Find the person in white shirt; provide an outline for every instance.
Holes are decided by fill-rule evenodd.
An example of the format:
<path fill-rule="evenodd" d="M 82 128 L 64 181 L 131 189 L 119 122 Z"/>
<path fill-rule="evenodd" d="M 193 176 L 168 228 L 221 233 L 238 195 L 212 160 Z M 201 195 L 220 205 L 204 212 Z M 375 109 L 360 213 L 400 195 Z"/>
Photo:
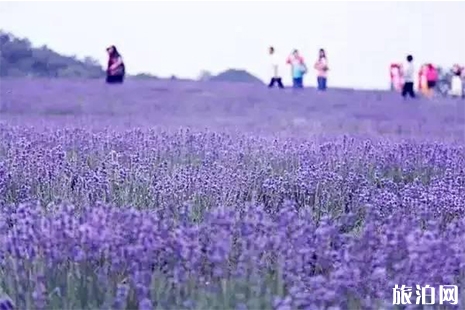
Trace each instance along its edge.
<path fill-rule="evenodd" d="M 408 94 L 411 98 L 415 98 L 414 85 L 414 79 L 415 71 L 413 63 L 413 57 L 412 55 L 408 55 L 406 59 L 407 59 L 407 63 L 406 64 L 402 70 L 403 82 L 404 80 L 402 91 L 402 97 L 406 98 Z"/>
<path fill-rule="evenodd" d="M 453 66 L 452 73 L 453 75 L 451 81 L 451 87 L 450 94 L 454 97 L 463 97 L 463 83 L 462 78 L 463 72 L 465 69 L 456 64 L 456 65 Z"/>
<path fill-rule="evenodd" d="M 270 88 L 274 87 L 275 84 L 277 84 L 279 88 L 284 88 L 284 87 L 282 83 L 282 79 L 279 73 L 279 68 L 280 60 L 276 54 L 275 51 L 274 47 L 270 46 L 272 47 L 269 47 L 269 55 L 271 67 L 271 78 L 270 82 L 268 86 Z"/>

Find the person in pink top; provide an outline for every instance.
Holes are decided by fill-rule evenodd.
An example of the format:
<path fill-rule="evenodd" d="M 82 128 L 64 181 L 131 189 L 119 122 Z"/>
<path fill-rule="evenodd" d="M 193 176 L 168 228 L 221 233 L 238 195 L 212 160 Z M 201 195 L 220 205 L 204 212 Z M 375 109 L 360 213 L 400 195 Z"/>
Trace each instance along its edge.
<path fill-rule="evenodd" d="M 402 87 L 403 83 L 402 81 L 401 70 L 402 65 L 398 63 L 392 63 L 390 67 L 390 74 L 391 86 L 391 90 L 400 91 Z"/>
<path fill-rule="evenodd" d="M 326 54 L 324 49 L 320 49 L 318 59 L 315 64 L 314 67 L 317 71 L 317 76 L 318 90 L 323 91 L 327 90 L 327 73 L 329 69 L 328 66 Z"/>
<path fill-rule="evenodd" d="M 427 90 L 428 88 L 427 96 L 431 98 L 432 97 L 434 93 L 434 89 L 436 86 L 438 78 L 438 73 L 436 68 L 435 68 L 431 63 L 427 65 L 426 77 L 427 81 Z"/>

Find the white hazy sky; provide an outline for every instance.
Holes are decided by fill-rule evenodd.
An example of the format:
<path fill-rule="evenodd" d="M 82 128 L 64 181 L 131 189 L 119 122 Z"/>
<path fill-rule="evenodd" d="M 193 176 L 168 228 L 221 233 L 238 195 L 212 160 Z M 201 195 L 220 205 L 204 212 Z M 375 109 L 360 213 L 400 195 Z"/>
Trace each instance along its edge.
<path fill-rule="evenodd" d="M 217 73 L 228 68 L 245 69 L 267 81 L 271 71 L 267 56 L 267 46 L 274 45 L 283 60 L 282 71 L 285 83 L 289 83 L 289 70 L 283 62 L 293 48 L 298 48 L 311 66 L 316 59 L 317 52 L 320 47 L 326 48 L 330 68 L 329 85 L 362 88 L 387 88 L 389 84 L 388 66 L 391 62 L 403 60 L 407 53 L 413 53 L 417 64 L 428 62 L 449 66 L 456 62 L 465 64 L 465 43 L 463 33 L 465 26 L 465 2 L 403 2 L 301 1 L 172 1 L 130 2 L 82 2 L 63 1 L 59 2 L 0 2 L 0 28 L 22 37 L 27 37 L 36 46 L 46 45 L 61 53 L 80 57 L 91 56 L 99 60 L 102 64 L 106 63 L 105 47 L 112 44 L 117 46 L 126 62 L 129 73 L 148 72 L 161 76 L 197 77 L 200 71 L 204 69 Z M 306 76 L 306 85 L 316 85 L 314 71 Z"/>

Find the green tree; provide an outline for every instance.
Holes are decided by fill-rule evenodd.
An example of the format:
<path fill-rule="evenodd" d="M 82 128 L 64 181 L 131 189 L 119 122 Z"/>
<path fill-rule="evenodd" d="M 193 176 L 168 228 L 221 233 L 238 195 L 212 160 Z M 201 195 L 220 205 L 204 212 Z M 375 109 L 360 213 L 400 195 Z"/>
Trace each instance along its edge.
<path fill-rule="evenodd" d="M 85 58 L 81 61 L 72 56 L 64 56 L 57 53 L 46 46 L 38 48 L 32 47 L 31 43 L 26 39 L 18 38 L 11 34 L 0 30 L 0 76 L 5 77 L 42 77 L 57 78 L 64 77 L 71 78 L 75 77 L 84 78 L 100 78 L 104 76 L 104 71 L 98 61 L 90 57 Z"/>

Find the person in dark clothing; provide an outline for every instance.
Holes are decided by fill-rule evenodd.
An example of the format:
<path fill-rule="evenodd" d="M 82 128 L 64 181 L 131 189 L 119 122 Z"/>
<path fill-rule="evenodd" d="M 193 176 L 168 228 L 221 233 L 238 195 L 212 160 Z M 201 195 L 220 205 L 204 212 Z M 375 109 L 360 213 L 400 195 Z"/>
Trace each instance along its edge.
<path fill-rule="evenodd" d="M 406 98 L 408 94 L 411 98 L 415 98 L 414 85 L 414 83 L 412 82 L 405 82 L 403 86 L 402 93 L 402 97 Z"/>
<path fill-rule="evenodd" d="M 269 88 L 273 88 L 276 83 L 280 89 L 284 88 L 284 86 L 282 82 L 282 79 L 280 78 L 271 78 L 271 80 L 268 86 Z"/>
<path fill-rule="evenodd" d="M 284 86 L 282 82 L 282 79 L 280 78 L 271 78 L 269 85 L 268 83 L 268 88 L 273 88 L 275 85 L 276 83 L 278 86 L 278 88 L 284 88 Z"/>
<path fill-rule="evenodd" d="M 413 56 L 408 54 L 407 58 L 407 62 L 404 68 L 402 68 L 402 73 L 404 81 L 403 87 L 402 90 L 402 97 L 406 98 L 408 94 L 411 98 L 415 98 L 414 85 L 414 75 Z"/>
<path fill-rule="evenodd" d="M 107 50 L 109 57 L 107 69 L 107 73 L 106 82 L 110 84 L 119 84 L 123 83 L 125 74 L 125 67 L 124 63 L 120 54 L 115 46 L 109 46 Z"/>

